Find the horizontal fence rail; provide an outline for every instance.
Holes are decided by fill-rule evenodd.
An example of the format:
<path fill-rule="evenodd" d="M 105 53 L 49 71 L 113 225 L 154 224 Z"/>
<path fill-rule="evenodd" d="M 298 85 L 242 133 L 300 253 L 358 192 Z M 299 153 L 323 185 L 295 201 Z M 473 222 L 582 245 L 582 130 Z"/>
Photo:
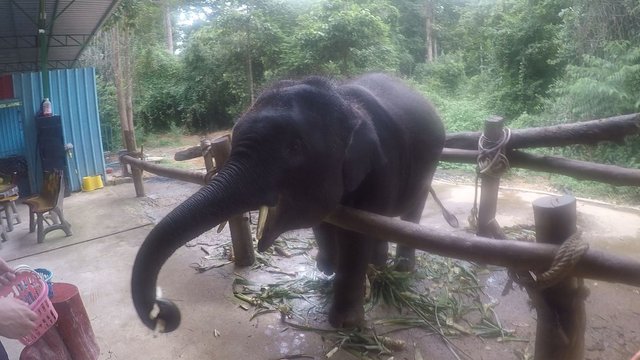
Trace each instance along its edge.
<path fill-rule="evenodd" d="M 450 231 L 444 231 L 423 225 L 391 218 L 355 209 L 340 206 L 324 220 L 339 227 L 391 241 L 442 256 L 501 266 L 517 270 L 545 270 L 549 268 L 558 248 L 554 245 L 510 240 L 498 240 L 467 234 L 455 234 Z M 631 285 L 640 287 L 640 262 L 631 258 L 618 256 L 589 248 L 572 271 L 575 276 Z"/>

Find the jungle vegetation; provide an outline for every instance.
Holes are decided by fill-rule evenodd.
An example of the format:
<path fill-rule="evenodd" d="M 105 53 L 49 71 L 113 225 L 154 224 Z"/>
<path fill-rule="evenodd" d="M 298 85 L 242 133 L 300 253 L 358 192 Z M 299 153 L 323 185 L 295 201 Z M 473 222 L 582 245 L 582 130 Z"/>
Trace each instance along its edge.
<path fill-rule="evenodd" d="M 84 64 L 98 68 L 101 121 L 112 126 L 115 137 L 112 146 L 119 149 L 120 116 L 128 111 L 139 135 L 171 131 L 202 133 L 231 127 L 235 118 L 249 105 L 261 88 L 279 79 L 319 74 L 343 78 L 369 71 L 382 71 L 394 73 L 408 80 L 434 102 L 442 116 L 448 132 L 479 130 L 484 119 L 493 114 L 504 116 L 512 128 L 539 126 L 593 119 L 640 111 L 640 5 L 636 0 L 230 0 L 125 0 L 84 56 Z M 550 150 L 573 158 L 640 168 L 640 141 L 635 137 L 622 146 L 607 144 L 597 146 Z M 119 109 L 117 98 L 130 95 L 130 104 Z"/>

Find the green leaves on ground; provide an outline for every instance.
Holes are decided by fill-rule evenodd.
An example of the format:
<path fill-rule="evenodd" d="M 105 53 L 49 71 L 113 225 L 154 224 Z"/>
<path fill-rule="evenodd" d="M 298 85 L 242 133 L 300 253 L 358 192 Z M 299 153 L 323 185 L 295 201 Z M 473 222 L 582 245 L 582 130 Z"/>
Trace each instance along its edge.
<path fill-rule="evenodd" d="M 458 351 L 450 341 L 451 336 L 477 336 L 489 338 L 511 339 L 511 332 L 503 328 L 493 308 L 495 304 L 485 303 L 475 266 L 468 263 L 435 256 L 424 256 L 420 261 L 416 273 L 396 272 L 391 266 L 380 269 L 370 268 L 368 274 L 370 289 L 367 305 L 367 312 L 371 318 L 370 328 L 350 331 L 325 329 L 314 326 L 309 314 L 322 313 L 331 292 L 330 278 L 315 274 L 264 284 L 257 284 L 237 275 L 233 285 L 234 297 L 255 308 L 251 318 L 270 313 L 279 313 L 283 321 L 295 329 L 318 332 L 331 343 L 330 349 L 339 348 L 354 352 L 361 356 L 391 355 L 394 350 L 402 349 L 405 344 L 391 334 L 397 331 L 412 328 L 418 328 L 440 336 L 448 345 L 452 351 Z M 373 309 L 378 307 L 390 307 L 383 316 Z"/>

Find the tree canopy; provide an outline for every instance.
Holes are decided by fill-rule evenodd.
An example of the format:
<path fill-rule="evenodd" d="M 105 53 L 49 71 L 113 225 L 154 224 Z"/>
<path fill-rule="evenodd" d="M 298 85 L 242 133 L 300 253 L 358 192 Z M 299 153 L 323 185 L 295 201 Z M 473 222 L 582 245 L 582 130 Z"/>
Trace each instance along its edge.
<path fill-rule="evenodd" d="M 330 0 L 237 0 L 221 2 L 209 0 L 124 0 L 111 25 L 127 28 L 132 33 L 128 41 L 132 66 L 133 110 L 136 126 L 145 131 L 164 131 L 177 127 L 192 132 L 205 132 L 232 126 L 234 119 L 252 102 L 260 88 L 278 79 L 312 74 L 345 77 L 369 71 L 387 71 L 409 79 L 436 104 L 449 130 L 477 130 L 486 114 L 504 115 L 514 124 L 531 126 L 573 121 L 640 111 L 640 4 L 635 0 Z M 98 68 L 101 102 L 114 98 L 113 73 L 100 54 L 109 50 L 110 36 L 98 36 L 84 62 Z M 102 108 L 104 122 L 117 115 L 113 105 L 105 104 Z M 630 144 L 630 161 L 640 162 L 640 145 Z"/>

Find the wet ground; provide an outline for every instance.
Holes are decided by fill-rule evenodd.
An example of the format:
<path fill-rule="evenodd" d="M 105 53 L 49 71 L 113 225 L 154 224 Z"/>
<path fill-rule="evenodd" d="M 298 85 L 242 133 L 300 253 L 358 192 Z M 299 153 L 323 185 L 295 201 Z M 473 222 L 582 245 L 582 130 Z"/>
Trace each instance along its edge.
<path fill-rule="evenodd" d="M 43 244 L 36 244 L 35 235 L 28 233 L 26 206 L 19 206 L 24 221 L 11 233 L 9 242 L 3 244 L 0 255 L 14 265 L 23 264 L 51 269 L 54 274 L 54 281 L 69 282 L 78 286 L 102 352 L 99 359 L 323 359 L 335 347 L 318 333 L 300 331 L 280 322 L 279 314 L 267 314 L 251 320 L 252 310 L 243 309 L 244 304 L 233 297 L 232 284 L 237 275 L 260 281 L 292 276 L 248 268 L 237 268 L 230 263 L 198 274 L 191 266 L 203 259 L 202 243 L 223 249 L 229 234 L 211 232 L 177 251 L 164 267 L 159 279 L 165 296 L 175 300 L 182 311 L 182 326 L 171 334 L 153 334 L 140 324 L 130 301 L 129 282 L 132 262 L 138 247 L 155 222 L 197 189 L 195 185 L 153 177 L 145 180 L 146 198 L 136 198 L 132 184 L 117 185 L 87 193 L 77 193 L 64 200 L 65 215 L 73 227 L 74 235 L 66 238 L 61 231 L 50 233 Z M 640 288 L 586 280 L 591 293 L 587 300 L 586 359 L 628 359 L 640 348 Z M 513 330 L 516 341 L 501 341 L 468 336 L 453 338 L 459 358 L 484 359 L 531 359 L 536 322 L 525 293 L 517 288 L 506 296 L 500 296 L 507 278 L 504 270 L 497 269 L 484 275 L 486 302 L 496 302 L 495 310 L 504 327 Z M 640 211 L 578 200 L 578 222 L 591 247 L 626 256 L 640 258 Z M 456 359 L 439 336 L 416 329 L 395 333 L 394 337 L 405 341 L 404 350 L 394 353 L 394 359 Z M 531 201 L 545 194 L 506 189 L 501 190 L 497 220 L 502 226 L 532 225 Z M 464 226 L 473 201 L 473 186 L 436 182 L 435 187 L 442 200 Z M 449 229 L 433 202 L 429 201 L 421 222 L 443 229 Z M 312 270 L 305 259 L 283 260 L 283 272 L 298 275 Z M 18 341 L 4 341 L 12 359 L 17 359 L 22 347 Z M 319 312 L 313 316 L 314 325 L 327 326 L 323 314 Z M 331 359 L 355 359 L 352 355 L 338 350 Z M 389 310 L 377 310 L 370 318 L 376 316 Z"/>

